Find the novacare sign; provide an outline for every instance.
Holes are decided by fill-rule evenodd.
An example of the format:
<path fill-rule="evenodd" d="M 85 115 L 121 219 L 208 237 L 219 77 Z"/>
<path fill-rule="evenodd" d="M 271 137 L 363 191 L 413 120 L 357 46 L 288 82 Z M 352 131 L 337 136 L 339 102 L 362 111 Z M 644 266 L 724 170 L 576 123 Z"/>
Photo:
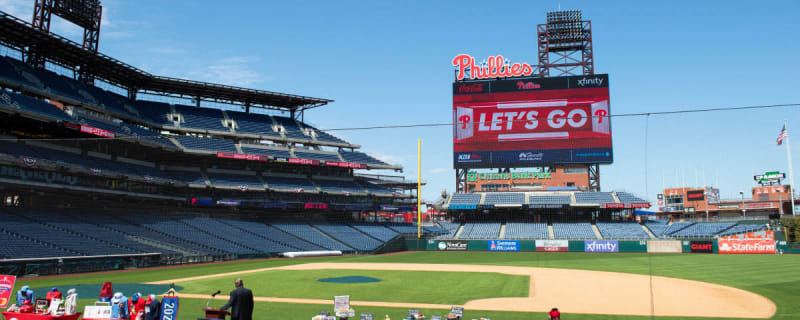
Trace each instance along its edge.
<path fill-rule="evenodd" d="M 607 240 L 595 240 L 593 241 L 584 241 L 585 247 L 585 252 L 606 252 L 604 253 L 613 252 L 619 252 L 619 245 L 618 241 L 614 240 L 611 241 Z"/>

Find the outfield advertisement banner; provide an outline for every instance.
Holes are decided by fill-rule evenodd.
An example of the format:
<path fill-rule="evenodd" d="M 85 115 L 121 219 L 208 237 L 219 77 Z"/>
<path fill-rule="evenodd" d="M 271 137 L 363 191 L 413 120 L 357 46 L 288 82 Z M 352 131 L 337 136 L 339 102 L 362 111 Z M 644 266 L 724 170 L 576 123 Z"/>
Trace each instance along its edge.
<path fill-rule="evenodd" d="M 466 251 L 468 246 L 468 240 L 443 240 L 439 241 L 437 246 L 438 250 L 449 251 Z"/>
<path fill-rule="evenodd" d="M 776 251 L 776 244 L 774 240 L 719 240 L 718 241 L 719 254 L 774 254 Z"/>
<path fill-rule="evenodd" d="M 536 252 L 569 252 L 569 240 L 535 240 Z"/>
<path fill-rule="evenodd" d="M 489 251 L 520 251 L 520 242 L 517 240 L 489 240 L 488 247 Z"/>
<path fill-rule="evenodd" d="M 690 241 L 690 252 L 693 253 L 713 253 L 713 242 L 711 241 Z"/>
<path fill-rule="evenodd" d="M 0 275 L 0 308 L 7 308 L 9 304 L 9 300 L 11 299 L 13 289 L 16 277 L 11 275 Z"/>
<path fill-rule="evenodd" d="M 615 252 L 619 252 L 619 245 L 618 241 L 614 240 L 594 240 L 590 241 L 584 241 L 584 252 L 601 252 L 606 253 Z"/>

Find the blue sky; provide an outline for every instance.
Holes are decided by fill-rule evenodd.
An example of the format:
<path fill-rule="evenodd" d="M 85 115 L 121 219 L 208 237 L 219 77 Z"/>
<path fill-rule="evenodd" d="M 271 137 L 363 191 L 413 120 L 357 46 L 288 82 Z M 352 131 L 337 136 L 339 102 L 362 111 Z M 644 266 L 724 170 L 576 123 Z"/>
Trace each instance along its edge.
<path fill-rule="evenodd" d="M 596 73 L 609 73 L 612 115 L 699 108 L 800 103 L 798 43 L 800 1 L 774 1 L 768 5 L 747 1 L 522 1 L 516 2 L 456 1 L 274 1 L 231 1 L 222 6 L 202 1 L 105 1 L 99 51 L 155 74 L 333 99 L 335 103 L 306 113 L 306 120 L 321 128 L 449 122 L 451 118 L 453 68 L 449 63 L 456 54 L 467 53 L 477 57 L 501 54 L 513 60 L 536 64 L 536 24 L 545 22 L 545 12 L 559 9 L 582 9 L 584 17 L 592 20 Z M 737 198 L 739 190 L 749 194 L 753 174 L 787 169 L 786 152 L 774 144 L 784 119 L 790 120 L 790 133 L 800 132 L 800 107 L 777 109 L 613 118 L 615 164 L 601 167 L 601 185 L 604 190 L 628 190 L 652 200 L 663 186 L 692 186 L 704 184 L 713 185 L 718 179 L 722 198 Z M 447 127 L 334 132 L 339 136 L 362 145 L 364 151 L 405 167 L 405 175 L 416 179 L 416 142 L 423 138 L 423 178 L 427 183 L 423 198 L 434 201 L 443 189 L 454 191 L 454 171 L 452 167 L 452 131 Z M 0 0 L 0 9 L 30 21 L 33 0 Z M 61 21 L 54 21 L 52 30 L 79 42 L 81 31 Z M 800 141 L 793 151 L 794 165 L 800 171 Z"/>

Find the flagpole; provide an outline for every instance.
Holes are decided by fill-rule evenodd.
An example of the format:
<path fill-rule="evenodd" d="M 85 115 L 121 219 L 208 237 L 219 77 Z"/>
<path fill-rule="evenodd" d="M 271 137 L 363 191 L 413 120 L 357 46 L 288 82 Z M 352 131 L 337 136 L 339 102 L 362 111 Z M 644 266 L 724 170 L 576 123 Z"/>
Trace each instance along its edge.
<path fill-rule="evenodd" d="M 794 201 L 794 195 L 795 191 L 792 165 L 791 150 L 789 137 L 788 130 L 788 120 L 785 120 L 784 125 L 786 132 L 786 138 L 785 136 L 786 144 L 787 156 L 789 175 L 790 191 L 790 201 L 792 213 L 792 217 L 796 216 Z"/>

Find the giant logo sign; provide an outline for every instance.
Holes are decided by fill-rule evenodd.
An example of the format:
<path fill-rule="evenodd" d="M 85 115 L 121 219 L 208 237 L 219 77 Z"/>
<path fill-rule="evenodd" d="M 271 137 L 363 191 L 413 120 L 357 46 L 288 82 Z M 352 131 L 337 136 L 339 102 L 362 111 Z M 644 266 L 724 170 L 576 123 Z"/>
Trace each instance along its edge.
<path fill-rule="evenodd" d="M 614 240 L 594 240 L 590 241 L 584 241 L 584 252 L 602 252 L 606 253 L 611 252 L 619 252 L 619 245 L 618 241 Z"/>
<path fill-rule="evenodd" d="M 713 251 L 713 242 L 709 241 L 690 241 L 690 252 L 695 253 L 712 253 Z"/>
<path fill-rule="evenodd" d="M 477 63 L 475 58 L 466 54 L 458 54 L 452 61 L 452 65 L 458 69 L 456 76 L 457 80 L 464 80 L 465 78 L 474 79 L 500 78 L 509 77 L 531 76 L 534 71 L 532 65 L 525 63 L 513 63 L 509 60 L 505 59 L 502 55 L 492 56 L 489 57 L 481 63 Z"/>
<path fill-rule="evenodd" d="M 774 254 L 776 251 L 776 244 L 774 240 L 718 240 L 718 248 L 720 254 Z"/>
<path fill-rule="evenodd" d="M 590 78 L 584 77 L 533 78 L 518 80 L 495 80 L 476 83 L 454 83 L 453 104 L 454 161 L 456 167 L 474 168 L 493 167 L 497 165 L 520 166 L 531 166 L 560 163 L 612 163 L 612 158 L 609 98 L 607 75 L 595 75 Z"/>

